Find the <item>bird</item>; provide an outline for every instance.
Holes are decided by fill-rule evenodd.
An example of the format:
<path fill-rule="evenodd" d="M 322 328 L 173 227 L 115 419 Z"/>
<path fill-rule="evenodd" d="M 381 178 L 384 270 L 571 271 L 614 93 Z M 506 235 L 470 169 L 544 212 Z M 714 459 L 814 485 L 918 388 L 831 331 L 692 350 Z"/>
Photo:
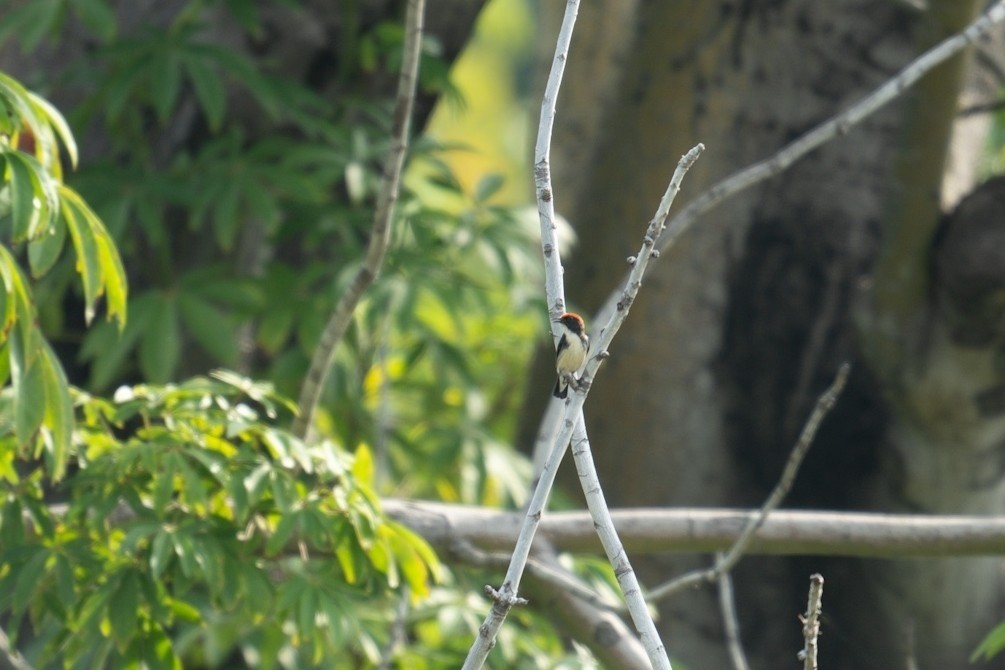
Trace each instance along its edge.
<path fill-rule="evenodd" d="M 585 361 L 589 348 L 589 338 L 585 331 L 585 323 L 580 315 L 568 312 L 562 314 L 557 322 L 560 335 L 556 350 L 556 366 L 558 378 L 552 395 L 558 398 L 567 398 L 569 383 L 565 375 L 578 371 Z"/>

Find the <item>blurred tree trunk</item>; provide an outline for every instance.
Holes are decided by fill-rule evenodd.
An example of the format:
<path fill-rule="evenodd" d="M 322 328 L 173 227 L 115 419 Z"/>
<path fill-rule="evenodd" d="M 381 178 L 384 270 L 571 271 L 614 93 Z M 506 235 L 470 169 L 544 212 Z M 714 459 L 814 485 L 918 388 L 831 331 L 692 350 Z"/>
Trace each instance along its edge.
<path fill-rule="evenodd" d="M 819 436 L 788 505 L 808 507 L 988 514 L 1002 512 L 1003 375 L 997 330 L 975 343 L 962 332 L 981 319 L 1001 319 L 991 269 L 950 294 L 932 282 L 932 247 L 940 221 L 940 189 L 967 58 L 957 58 L 926 77 L 914 90 L 843 137 L 800 161 L 784 175 L 734 199 L 701 220 L 651 271 L 586 405 L 591 442 L 612 505 L 758 505 L 770 489 L 818 394 L 846 358 L 854 365 L 853 381 Z M 595 311 L 625 271 L 679 157 L 700 140 L 708 149 L 685 180 L 684 203 L 719 179 L 769 154 L 878 86 L 929 46 L 966 24 L 980 8 L 976 1 L 930 0 L 922 10 L 906 2 L 862 0 L 841 3 L 720 1 L 658 2 L 597 1 L 583 3 L 559 106 L 553 160 L 556 206 L 578 232 L 579 245 L 566 264 L 570 306 Z M 735 577 L 742 633 L 755 668 L 781 668 L 802 647 L 797 614 L 805 609 L 808 576 L 818 570 L 826 577 L 822 668 L 904 668 L 911 657 L 920 669 L 958 667 L 1002 614 L 999 559 L 878 562 L 824 559 L 746 559 Z M 708 587 L 661 605 L 662 625 L 670 653 L 692 668 L 729 667 L 714 590 Z M 943 255 L 937 281 L 953 281 L 953 268 L 969 267 L 982 239 L 978 233 Z M 692 557 L 646 563 L 641 571 L 649 586 L 708 559 Z M 543 3 L 542 51 L 548 62 L 564 3 Z M 538 406 L 549 387 L 550 365 L 542 362 L 528 403 Z M 522 444 L 530 443 L 539 413 L 529 409 Z M 978 159 L 971 144 L 962 151 L 971 164 Z"/>

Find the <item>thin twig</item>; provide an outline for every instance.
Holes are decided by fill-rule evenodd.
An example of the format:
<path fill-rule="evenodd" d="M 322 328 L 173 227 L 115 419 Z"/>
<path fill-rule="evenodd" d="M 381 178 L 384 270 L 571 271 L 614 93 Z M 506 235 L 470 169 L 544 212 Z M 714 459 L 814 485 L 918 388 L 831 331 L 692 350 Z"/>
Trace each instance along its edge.
<path fill-rule="evenodd" d="M 718 577 L 720 609 L 723 617 L 724 631 L 728 650 L 735 670 L 749 670 L 749 665 L 740 639 L 739 622 L 736 608 L 731 576 L 729 572 L 725 572 Z M 721 560 L 723 556 L 720 552 L 717 556 L 717 560 Z"/>
<path fill-rule="evenodd" d="M 816 573 L 810 577 L 810 583 L 807 612 L 801 617 L 803 635 L 805 640 L 805 645 L 800 655 L 804 665 L 804 670 L 818 670 L 818 639 L 820 631 L 820 617 L 822 610 L 822 594 L 824 579 L 820 574 Z"/>
<path fill-rule="evenodd" d="M 408 145 L 411 116 L 415 95 L 424 17 L 424 0 L 409 0 L 406 8 L 404 51 L 393 116 L 390 150 L 385 162 L 372 231 L 364 261 L 338 302 L 321 334 L 301 390 L 298 402 L 299 412 L 295 418 L 291 429 L 294 434 L 304 439 L 309 438 L 314 416 L 334 361 L 336 348 L 347 330 L 355 310 L 365 291 L 378 276 L 389 245 L 391 223 L 399 193 L 401 175 Z"/>
<path fill-rule="evenodd" d="M 650 592 L 650 601 L 655 602 L 687 588 L 703 582 L 713 582 L 735 565 L 749 546 L 758 530 L 764 523 L 770 513 L 778 507 L 793 485 L 798 470 L 813 441 L 820 424 L 834 405 L 845 385 L 850 368 L 846 362 L 840 368 L 833 383 L 819 398 L 785 464 L 782 475 L 757 515 L 749 520 L 746 526 L 726 555 L 717 560 L 712 568 L 697 570 L 670 581 Z"/>
<path fill-rule="evenodd" d="M 639 634 L 653 668 L 657 670 L 671 670 L 671 665 L 665 648 L 649 610 L 636 575 L 614 526 L 610 511 L 605 499 L 590 449 L 588 436 L 585 427 L 585 420 L 580 409 L 573 435 L 572 452 L 583 492 L 598 535 L 620 586 L 630 615 Z"/>

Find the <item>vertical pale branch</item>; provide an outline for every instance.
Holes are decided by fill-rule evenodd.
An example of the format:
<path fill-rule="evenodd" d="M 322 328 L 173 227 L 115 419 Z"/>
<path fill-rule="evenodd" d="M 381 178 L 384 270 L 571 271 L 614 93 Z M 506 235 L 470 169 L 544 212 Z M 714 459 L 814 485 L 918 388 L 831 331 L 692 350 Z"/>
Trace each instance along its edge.
<path fill-rule="evenodd" d="M 558 344 L 555 329 L 557 319 L 565 310 L 565 297 L 562 277 L 563 271 L 560 257 L 555 220 L 554 194 L 552 189 L 550 163 L 550 150 L 558 96 L 563 77 L 579 6 L 578 0 L 569 0 L 557 40 L 555 53 L 543 96 L 534 159 L 534 169 L 535 187 L 541 233 L 542 249 L 545 267 L 546 283 L 545 289 L 554 341 Z"/>
<path fill-rule="evenodd" d="M 406 8 L 404 51 L 393 116 L 390 151 L 384 164 L 380 191 L 366 257 L 333 311 L 321 335 L 301 390 L 298 402 L 299 412 L 292 425 L 292 432 L 303 439 L 308 438 L 316 411 L 329 373 L 333 365 L 336 348 L 346 332 L 355 310 L 365 291 L 378 276 L 389 245 L 391 223 L 399 193 L 401 175 L 406 154 L 419 65 L 425 0 L 409 0 Z"/>
<path fill-rule="evenodd" d="M 579 6 L 578 0 L 568 0 L 544 94 L 535 151 L 534 175 L 546 276 L 546 293 L 553 338 L 557 345 L 555 324 L 565 305 L 562 269 L 556 232 L 554 201 L 550 172 L 550 148 L 558 94 L 563 76 Z M 552 449 L 529 502 L 526 516 L 503 583 L 498 591 L 486 585 L 486 591 L 493 600 L 493 604 L 470 650 L 463 666 L 463 670 L 476 670 L 482 667 L 501 627 L 509 611 L 514 605 L 524 603 L 517 595 L 521 578 L 525 569 L 536 530 L 548 501 L 558 467 L 571 437 L 573 426 L 567 425 L 558 437 L 563 447 Z M 581 409 L 584 397 L 575 395 L 571 401 Z"/>
<path fill-rule="evenodd" d="M 572 451 L 581 484 L 596 531 L 620 586 L 630 615 L 654 670 L 672 670 L 666 650 L 650 614 L 638 580 L 624 547 L 617 534 L 600 483 L 590 449 L 588 436 L 585 429 L 585 421 L 581 409 L 575 422 Z"/>

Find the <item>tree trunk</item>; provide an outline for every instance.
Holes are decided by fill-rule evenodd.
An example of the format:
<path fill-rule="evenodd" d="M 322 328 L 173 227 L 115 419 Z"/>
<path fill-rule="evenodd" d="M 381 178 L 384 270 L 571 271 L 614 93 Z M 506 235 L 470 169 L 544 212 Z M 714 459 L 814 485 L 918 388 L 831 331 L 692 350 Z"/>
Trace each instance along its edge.
<path fill-rule="evenodd" d="M 812 405 L 844 359 L 853 361 L 853 379 L 815 444 L 788 504 L 805 507 L 992 513 L 1002 510 L 1001 466 L 1001 443 L 1001 367 L 993 367 L 994 337 L 976 351 L 951 342 L 943 310 L 933 309 L 932 246 L 940 218 L 940 187 L 966 59 L 960 57 L 929 74 L 913 91 L 778 177 L 705 215 L 652 270 L 593 387 L 587 406 L 588 427 L 608 499 L 615 505 L 758 505 L 773 485 Z M 579 246 L 566 264 L 569 301 L 589 312 L 599 307 L 623 273 L 680 155 L 700 140 L 708 149 L 685 180 L 683 204 L 712 183 L 772 152 L 881 84 L 924 49 L 963 26 L 978 8 L 975 2 L 929 1 L 926 12 L 901 2 L 862 0 L 842 3 L 722 1 L 628 3 L 612 0 L 583 3 L 570 55 L 552 154 L 556 205 L 579 234 Z M 904 667 L 910 656 L 923 668 L 959 667 L 996 620 L 1001 580 L 996 559 L 867 562 L 814 559 L 749 559 L 735 575 L 743 637 L 755 668 L 777 668 L 802 647 L 797 614 L 804 609 L 809 574 L 820 570 L 826 579 L 822 668 Z M 713 588 L 681 596 L 660 608 L 669 651 L 689 668 L 729 667 Z M 696 557 L 639 565 L 649 586 L 708 559 Z M 543 50 L 550 51 L 562 3 L 544 3 Z M 541 402 L 548 386 L 542 375 L 534 380 L 530 404 Z M 525 439 L 536 429 L 536 412 L 528 411 Z"/>

